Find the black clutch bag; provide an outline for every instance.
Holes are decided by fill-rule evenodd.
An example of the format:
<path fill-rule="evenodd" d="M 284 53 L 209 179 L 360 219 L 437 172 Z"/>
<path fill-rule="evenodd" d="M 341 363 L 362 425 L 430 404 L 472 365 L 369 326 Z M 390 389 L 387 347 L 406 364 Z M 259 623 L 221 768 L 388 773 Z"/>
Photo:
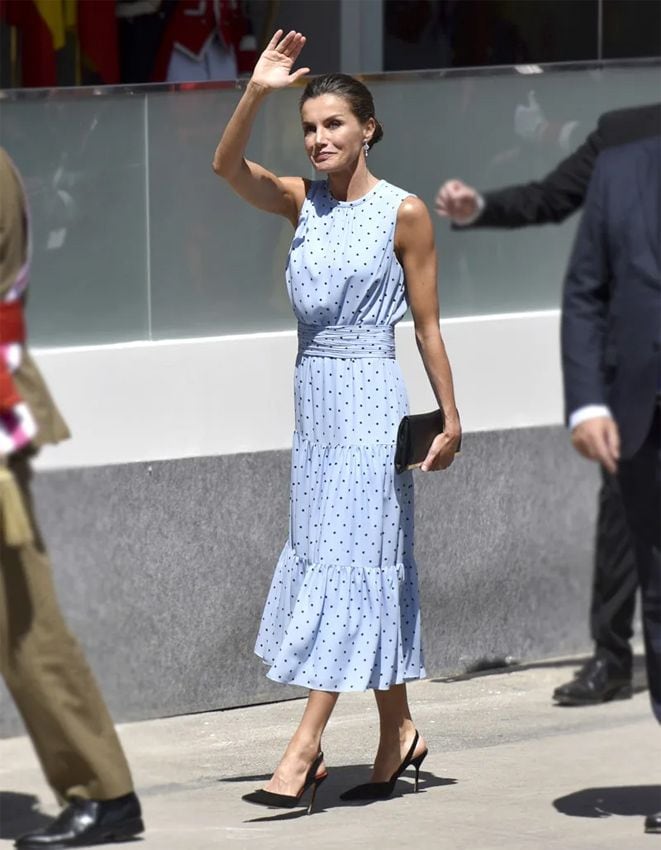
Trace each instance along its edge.
<path fill-rule="evenodd" d="M 403 416 L 398 429 L 395 456 L 395 466 L 396 472 L 400 473 L 406 470 L 419 467 L 424 460 L 435 437 L 444 431 L 445 419 L 443 411 L 439 409 L 429 413 Z M 461 446 L 461 442 L 457 449 L 457 453 Z"/>

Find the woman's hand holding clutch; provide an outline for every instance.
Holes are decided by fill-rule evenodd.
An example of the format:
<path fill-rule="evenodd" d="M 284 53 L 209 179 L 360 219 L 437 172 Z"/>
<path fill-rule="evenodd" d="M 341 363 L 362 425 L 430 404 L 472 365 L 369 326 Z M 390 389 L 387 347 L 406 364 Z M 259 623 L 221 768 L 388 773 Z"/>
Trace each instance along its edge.
<path fill-rule="evenodd" d="M 455 456 L 458 452 L 461 440 L 461 430 L 459 424 L 453 430 L 448 423 L 444 432 L 437 435 L 432 444 L 425 459 L 420 467 L 422 471 L 436 471 L 446 469 L 453 463 Z"/>
<path fill-rule="evenodd" d="M 448 468 L 453 461 L 455 454 L 459 452 L 461 447 L 461 427 L 459 417 L 456 409 L 446 421 L 444 410 L 440 408 L 434 411 L 427 413 L 404 416 L 400 422 L 397 433 L 394 462 L 396 471 L 400 473 L 406 470 L 420 468 L 424 471 L 433 471 Z"/>

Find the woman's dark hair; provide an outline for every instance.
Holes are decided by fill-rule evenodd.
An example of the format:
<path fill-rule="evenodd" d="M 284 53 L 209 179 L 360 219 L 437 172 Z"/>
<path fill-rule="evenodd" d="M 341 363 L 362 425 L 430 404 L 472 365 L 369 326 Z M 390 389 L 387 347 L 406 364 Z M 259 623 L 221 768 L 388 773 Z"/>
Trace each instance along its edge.
<path fill-rule="evenodd" d="M 308 99 L 319 97 L 325 94 L 331 94 L 345 99 L 349 104 L 352 112 L 361 123 L 365 124 L 370 118 L 374 119 L 376 126 L 372 137 L 368 144 L 370 148 L 383 137 L 383 128 L 375 116 L 375 108 L 371 92 L 362 82 L 348 75 L 337 73 L 318 76 L 311 79 L 307 84 L 300 99 L 299 110 Z"/>

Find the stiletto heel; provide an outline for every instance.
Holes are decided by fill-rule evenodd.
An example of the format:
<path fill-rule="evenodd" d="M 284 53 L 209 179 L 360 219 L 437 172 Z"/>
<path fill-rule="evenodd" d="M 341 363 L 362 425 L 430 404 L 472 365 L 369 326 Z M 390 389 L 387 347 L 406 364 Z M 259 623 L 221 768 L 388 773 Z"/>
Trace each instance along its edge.
<path fill-rule="evenodd" d="M 325 780 L 328 774 L 323 774 L 315 779 L 312 792 L 310 801 L 307 810 L 308 815 L 312 813 L 313 807 L 315 800 L 318 788 Z"/>
<path fill-rule="evenodd" d="M 414 792 L 418 792 L 419 772 L 420 767 L 429 752 L 427 748 L 414 759 L 413 755 L 419 740 L 419 734 L 416 729 L 413 741 L 406 756 L 398 769 L 394 772 L 389 781 L 383 782 L 371 782 L 356 786 L 341 794 L 339 798 L 346 801 L 357 800 L 370 800 L 387 799 L 393 792 L 398 778 L 410 765 L 414 766 L 416 770 L 414 786 Z"/>
<path fill-rule="evenodd" d="M 307 814 L 311 814 L 318 787 L 328 776 L 327 770 L 318 776 L 317 772 L 323 761 L 323 753 L 320 752 L 308 771 L 302 789 L 295 795 L 284 795 L 260 789 L 242 796 L 243 800 L 254 804 L 277 808 L 292 808 L 299 804 L 308 788 L 313 787 L 310 803 L 307 808 Z"/>
<path fill-rule="evenodd" d="M 421 754 L 414 759 L 411 760 L 411 765 L 415 767 L 414 793 L 418 793 L 419 778 L 419 774 L 420 768 L 422 764 L 428 753 L 426 748 Z"/>

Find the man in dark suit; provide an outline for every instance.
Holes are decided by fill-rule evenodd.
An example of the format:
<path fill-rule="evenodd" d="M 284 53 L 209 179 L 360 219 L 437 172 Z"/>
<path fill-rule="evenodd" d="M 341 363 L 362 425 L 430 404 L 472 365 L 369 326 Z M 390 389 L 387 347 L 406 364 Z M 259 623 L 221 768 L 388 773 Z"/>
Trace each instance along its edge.
<path fill-rule="evenodd" d="M 576 239 L 565 282 L 562 317 L 562 355 L 566 411 L 573 444 L 581 454 L 600 463 L 617 482 L 631 533 L 642 596 L 643 625 L 650 696 L 654 714 L 661 724 L 661 135 L 607 150 L 599 156 L 586 199 L 585 211 Z M 661 833 L 661 812 L 646 819 L 646 831 Z"/>
<path fill-rule="evenodd" d="M 579 148 L 542 180 L 480 194 L 474 189 L 458 180 L 447 181 L 439 190 L 436 200 L 437 212 L 461 227 L 486 227 L 513 228 L 552 222 L 559 223 L 583 205 L 594 166 L 600 152 L 608 148 L 659 134 L 661 130 L 661 103 L 609 112 L 600 117 L 597 127 Z M 630 643 L 638 580 L 629 532 L 619 491 L 612 477 L 604 472 L 600 491 L 590 623 L 595 648 L 593 657 L 580 669 L 573 680 L 555 689 L 554 698 L 562 705 L 588 705 L 631 696 L 632 653 Z"/>

